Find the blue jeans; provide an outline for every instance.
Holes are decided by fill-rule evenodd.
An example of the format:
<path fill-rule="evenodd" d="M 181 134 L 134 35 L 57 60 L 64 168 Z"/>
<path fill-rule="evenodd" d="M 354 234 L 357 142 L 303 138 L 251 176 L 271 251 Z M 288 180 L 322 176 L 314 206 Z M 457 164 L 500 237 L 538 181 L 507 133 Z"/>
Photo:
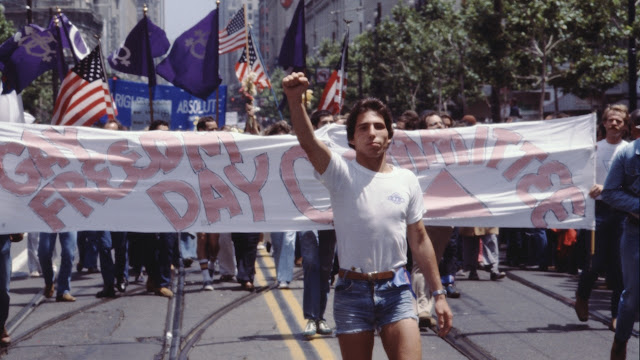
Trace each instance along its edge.
<path fill-rule="evenodd" d="M 196 236 L 191 233 L 184 232 L 180 234 L 180 243 L 179 241 L 180 257 L 183 259 L 197 259 L 196 248 Z"/>
<path fill-rule="evenodd" d="M 0 332 L 4 328 L 8 317 L 10 301 L 9 291 L 12 265 L 12 261 L 10 251 L 11 244 L 9 234 L 5 235 L 0 235 Z"/>
<path fill-rule="evenodd" d="M 619 300 L 618 312 L 615 338 L 620 342 L 627 341 L 631 335 L 640 304 L 639 290 L 640 278 L 639 280 L 640 268 L 639 264 L 640 256 L 640 249 L 639 245 L 640 231 L 638 224 L 631 224 L 628 219 L 624 224 L 624 230 L 620 246 L 621 260 L 624 288 Z"/>
<path fill-rule="evenodd" d="M 297 233 L 300 238 L 301 252 L 303 260 L 304 279 L 303 300 L 303 314 L 305 319 L 320 320 L 324 320 L 324 314 L 330 289 L 330 278 L 335 250 L 335 232 L 331 230 L 317 232 L 313 231 L 304 231 Z"/>
<path fill-rule="evenodd" d="M 605 274 L 608 283 L 612 289 L 610 308 L 612 317 L 616 317 L 618 312 L 618 304 L 623 287 L 620 259 L 620 240 L 622 233 L 624 217 L 624 213 L 614 209 L 601 201 L 596 201 L 596 209 L 595 252 L 591 259 L 591 266 L 584 269 L 580 276 L 576 295 L 582 298 L 588 300 L 590 297 L 593 286 L 597 280 L 599 274 Z"/>
<path fill-rule="evenodd" d="M 61 248 L 61 263 L 57 281 L 57 295 L 60 296 L 70 292 L 70 283 L 75 249 L 76 251 L 77 236 L 77 232 L 65 232 L 59 233 Z M 52 254 L 55 247 L 56 233 L 46 233 L 42 232 L 40 236 L 38 252 L 38 257 L 42 268 L 45 285 L 49 286 L 53 284 L 54 276 L 52 265 Z"/>
<path fill-rule="evenodd" d="M 79 259 L 79 263 L 85 268 L 97 268 L 97 261 L 99 256 L 99 252 L 98 248 L 97 243 L 93 238 L 95 235 L 95 231 L 78 231 L 77 234 L 77 244 Z"/>
<path fill-rule="evenodd" d="M 394 279 L 373 281 L 361 280 L 352 280 L 341 277 L 336 281 L 334 299 L 334 318 L 336 325 L 336 335 L 376 330 L 380 332 L 383 326 L 408 318 L 417 319 L 410 282 L 406 270 L 403 268 L 397 271 Z"/>
<path fill-rule="evenodd" d="M 101 274 L 102 276 L 105 290 L 113 287 L 114 281 L 114 264 L 111 251 L 112 243 L 111 235 L 109 231 L 86 231 L 87 235 L 91 242 L 95 244 L 99 254 Z"/>
<path fill-rule="evenodd" d="M 295 252 L 295 246 L 296 232 L 292 231 L 287 232 L 273 232 L 270 234 L 273 247 L 273 257 L 276 265 L 277 281 L 279 282 L 286 282 L 288 283 L 292 281 Z"/>

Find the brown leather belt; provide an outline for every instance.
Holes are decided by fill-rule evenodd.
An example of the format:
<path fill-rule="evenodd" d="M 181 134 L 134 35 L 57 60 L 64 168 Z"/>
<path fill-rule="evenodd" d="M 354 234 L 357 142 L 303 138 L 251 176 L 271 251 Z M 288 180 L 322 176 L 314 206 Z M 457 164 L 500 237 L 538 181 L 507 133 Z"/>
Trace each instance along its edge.
<path fill-rule="evenodd" d="M 339 277 L 345 278 L 351 280 L 361 280 L 368 281 L 385 280 L 392 279 L 395 275 L 394 271 L 374 272 L 364 273 L 351 271 L 340 269 L 339 272 Z"/>

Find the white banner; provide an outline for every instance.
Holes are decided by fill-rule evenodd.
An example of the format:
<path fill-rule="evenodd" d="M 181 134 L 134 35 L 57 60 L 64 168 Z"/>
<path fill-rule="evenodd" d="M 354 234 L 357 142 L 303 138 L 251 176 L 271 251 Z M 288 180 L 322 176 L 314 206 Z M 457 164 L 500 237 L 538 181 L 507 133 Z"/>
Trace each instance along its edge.
<path fill-rule="evenodd" d="M 331 228 L 332 218 L 327 190 L 314 178 L 312 168 L 294 135 L 264 137 L 223 132 L 121 132 L 90 128 L 0 123 L 0 233 L 35 231 L 111 230 L 150 232 L 197 231 L 202 232 L 256 232 Z M 595 114 L 575 118 L 437 130 L 407 131 L 396 130 L 388 154 L 388 162 L 409 169 L 418 175 L 424 194 L 426 208 L 425 223 L 433 225 L 569 228 L 594 229 L 594 202 L 587 194 L 595 179 Z M 317 130 L 317 135 L 335 152 L 350 159 L 355 152 L 347 147 L 345 126 L 334 125 Z"/>

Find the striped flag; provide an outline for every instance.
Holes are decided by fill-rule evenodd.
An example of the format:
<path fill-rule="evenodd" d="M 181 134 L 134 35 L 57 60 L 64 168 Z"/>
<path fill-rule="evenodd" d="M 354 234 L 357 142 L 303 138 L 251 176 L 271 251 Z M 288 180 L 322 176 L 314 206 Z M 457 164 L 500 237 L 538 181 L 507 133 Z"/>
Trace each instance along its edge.
<path fill-rule="evenodd" d="M 99 44 L 90 54 L 79 62 L 73 69 L 68 72 L 61 85 L 54 109 L 54 114 L 50 123 L 56 125 L 83 126 L 91 126 L 104 115 L 114 116 L 113 102 L 110 93 L 104 74 Z"/>
<path fill-rule="evenodd" d="M 246 33 L 244 7 L 242 7 L 234 16 L 224 29 L 219 32 L 219 46 L 218 50 L 219 54 L 229 53 L 242 48 L 245 47 Z"/>
<path fill-rule="evenodd" d="M 346 77 L 347 73 L 348 51 L 349 32 L 347 32 L 344 37 L 341 57 L 336 67 L 332 72 L 323 92 L 318 108 L 321 110 L 328 110 L 335 114 L 339 114 L 343 106 L 345 95 L 347 81 Z"/>
<path fill-rule="evenodd" d="M 246 80 L 248 76 L 253 76 L 252 80 L 258 90 L 261 91 L 266 88 L 271 88 L 271 84 L 268 76 L 265 72 L 264 67 L 260 58 L 257 54 L 253 44 L 253 37 L 250 31 L 249 38 L 249 60 L 251 65 L 251 69 L 248 67 L 246 53 L 247 49 L 245 48 L 240 58 L 236 64 L 235 67 L 236 74 L 241 84 Z"/>

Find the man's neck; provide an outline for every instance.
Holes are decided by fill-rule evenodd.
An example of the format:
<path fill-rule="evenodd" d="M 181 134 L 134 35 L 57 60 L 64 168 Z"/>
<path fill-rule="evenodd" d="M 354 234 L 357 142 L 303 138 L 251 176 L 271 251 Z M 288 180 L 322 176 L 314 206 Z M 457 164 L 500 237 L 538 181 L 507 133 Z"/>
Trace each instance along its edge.
<path fill-rule="evenodd" d="M 622 135 L 620 134 L 614 134 L 608 133 L 605 139 L 607 143 L 614 145 L 619 144 L 622 140 Z"/>
<path fill-rule="evenodd" d="M 381 157 L 377 158 L 371 158 L 365 157 L 356 153 L 356 162 L 360 165 L 370 170 L 375 172 L 386 173 L 392 171 L 392 167 L 386 163 L 386 152 Z"/>

